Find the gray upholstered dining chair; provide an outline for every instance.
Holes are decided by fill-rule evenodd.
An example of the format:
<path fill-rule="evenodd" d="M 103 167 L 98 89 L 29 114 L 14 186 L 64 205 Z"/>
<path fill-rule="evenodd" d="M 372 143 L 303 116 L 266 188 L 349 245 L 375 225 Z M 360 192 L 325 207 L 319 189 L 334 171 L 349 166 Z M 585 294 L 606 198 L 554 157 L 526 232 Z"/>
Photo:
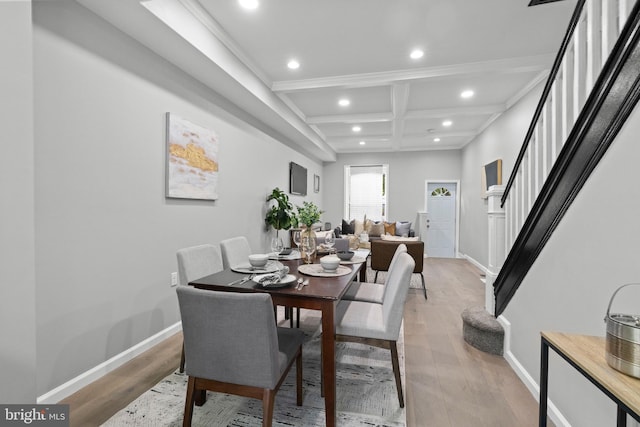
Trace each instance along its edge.
<path fill-rule="evenodd" d="M 265 293 L 244 293 L 209 291 L 188 287 L 178 287 L 177 291 L 183 328 L 186 358 L 186 371 L 188 378 L 183 425 L 190 426 L 196 399 L 203 399 L 207 390 L 238 395 L 262 400 L 263 412 L 263 426 L 271 426 L 272 422 L 275 396 L 294 362 L 296 363 L 296 404 L 302 406 L 302 345 L 305 333 L 297 329 L 277 327 L 273 316 L 273 306 L 271 296 Z"/>
<path fill-rule="evenodd" d="M 203 244 L 195 246 L 179 249 L 177 252 L 177 258 L 179 282 L 181 286 L 186 286 L 189 282 L 223 270 L 223 263 L 220 250 L 217 246 L 210 244 Z M 184 344 L 183 345 L 180 364 L 180 372 L 184 372 L 185 359 Z"/>
<path fill-rule="evenodd" d="M 243 236 L 239 236 L 227 239 L 220 242 L 223 264 L 224 268 L 230 268 L 248 262 L 248 256 L 252 253 L 250 245 L 247 238 Z"/>
<path fill-rule="evenodd" d="M 383 304 L 384 296 L 388 283 L 391 276 L 387 273 L 384 284 L 361 282 L 352 282 L 351 284 L 342 298 L 344 300 L 351 300 L 378 303 Z M 389 270 L 393 269 L 400 253 L 407 253 L 407 247 L 403 244 L 397 245 L 397 247 L 389 266 Z"/>
<path fill-rule="evenodd" d="M 397 342 L 401 328 L 405 303 L 415 262 L 408 253 L 400 253 L 393 267 L 389 272 L 389 279 L 382 304 L 368 302 L 340 300 L 336 309 L 336 340 L 361 343 L 389 349 L 391 353 L 391 358 L 400 407 L 404 407 L 404 402 L 397 350 Z"/>

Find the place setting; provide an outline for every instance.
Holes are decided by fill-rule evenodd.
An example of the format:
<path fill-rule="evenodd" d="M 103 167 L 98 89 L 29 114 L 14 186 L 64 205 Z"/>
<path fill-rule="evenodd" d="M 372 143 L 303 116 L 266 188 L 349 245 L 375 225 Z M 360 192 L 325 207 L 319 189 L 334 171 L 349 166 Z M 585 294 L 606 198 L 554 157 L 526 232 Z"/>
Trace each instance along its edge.
<path fill-rule="evenodd" d="M 340 265 L 340 259 L 335 255 L 328 255 L 320 258 L 320 264 L 303 264 L 298 267 L 298 273 L 320 277 L 332 277 L 345 275 L 352 272 L 351 268 Z"/>

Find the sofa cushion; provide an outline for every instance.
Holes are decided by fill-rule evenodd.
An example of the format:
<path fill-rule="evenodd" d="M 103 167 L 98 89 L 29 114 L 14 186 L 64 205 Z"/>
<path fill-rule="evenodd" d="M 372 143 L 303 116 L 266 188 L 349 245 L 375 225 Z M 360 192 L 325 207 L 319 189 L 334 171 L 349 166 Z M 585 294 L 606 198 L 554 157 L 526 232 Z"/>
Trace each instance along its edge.
<path fill-rule="evenodd" d="M 394 222 L 395 223 L 384 222 L 384 234 L 395 235 L 396 229 L 396 223 Z"/>
<path fill-rule="evenodd" d="M 411 222 L 396 222 L 395 229 L 395 235 L 398 236 L 409 236 L 409 235 L 411 228 Z"/>
<path fill-rule="evenodd" d="M 368 234 L 369 234 L 370 237 L 379 237 L 385 233 L 384 227 L 384 223 L 380 222 L 376 222 L 372 223 Z"/>
<path fill-rule="evenodd" d="M 351 220 L 350 223 L 343 219 L 342 222 L 342 226 L 341 228 L 342 234 L 348 235 L 346 234 L 354 234 L 354 228 L 355 220 Z"/>

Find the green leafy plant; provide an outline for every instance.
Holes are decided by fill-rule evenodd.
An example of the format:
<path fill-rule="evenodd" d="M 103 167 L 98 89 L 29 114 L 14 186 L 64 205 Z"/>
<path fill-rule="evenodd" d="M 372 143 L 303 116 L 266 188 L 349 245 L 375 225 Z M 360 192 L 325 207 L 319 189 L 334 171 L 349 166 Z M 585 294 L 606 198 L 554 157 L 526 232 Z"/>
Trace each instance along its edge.
<path fill-rule="evenodd" d="M 320 216 L 323 212 L 312 202 L 308 202 L 304 201 L 302 206 L 297 206 L 298 214 L 298 219 L 300 223 L 305 224 L 309 229 L 314 223 L 319 222 Z"/>
<path fill-rule="evenodd" d="M 268 197 L 266 202 L 276 201 L 275 205 L 271 206 L 265 217 L 265 223 L 277 230 L 285 229 L 286 230 L 296 226 L 298 222 L 296 214 L 293 206 L 290 202 L 286 193 L 276 187 Z"/>

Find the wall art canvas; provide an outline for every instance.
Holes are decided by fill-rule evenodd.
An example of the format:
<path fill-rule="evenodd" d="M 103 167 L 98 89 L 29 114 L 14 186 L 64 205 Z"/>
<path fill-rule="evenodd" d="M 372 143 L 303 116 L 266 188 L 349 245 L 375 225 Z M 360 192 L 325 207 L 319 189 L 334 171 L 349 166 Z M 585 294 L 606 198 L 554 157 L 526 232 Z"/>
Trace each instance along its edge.
<path fill-rule="evenodd" d="M 198 199 L 203 200 L 216 200 L 218 196 L 218 188 L 219 166 L 218 157 L 219 141 L 214 131 L 195 124 L 174 114 L 167 113 L 166 117 L 167 127 L 166 133 L 167 147 L 166 196 L 170 198 Z"/>
<path fill-rule="evenodd" d="M 481 181 L 481 197 L 487 199 L 487 192 L 489 188 L 494 185 L 502 185 L 502 160 L 498 159 L 488 164 L 483 166 L 482 170 Z"/>

